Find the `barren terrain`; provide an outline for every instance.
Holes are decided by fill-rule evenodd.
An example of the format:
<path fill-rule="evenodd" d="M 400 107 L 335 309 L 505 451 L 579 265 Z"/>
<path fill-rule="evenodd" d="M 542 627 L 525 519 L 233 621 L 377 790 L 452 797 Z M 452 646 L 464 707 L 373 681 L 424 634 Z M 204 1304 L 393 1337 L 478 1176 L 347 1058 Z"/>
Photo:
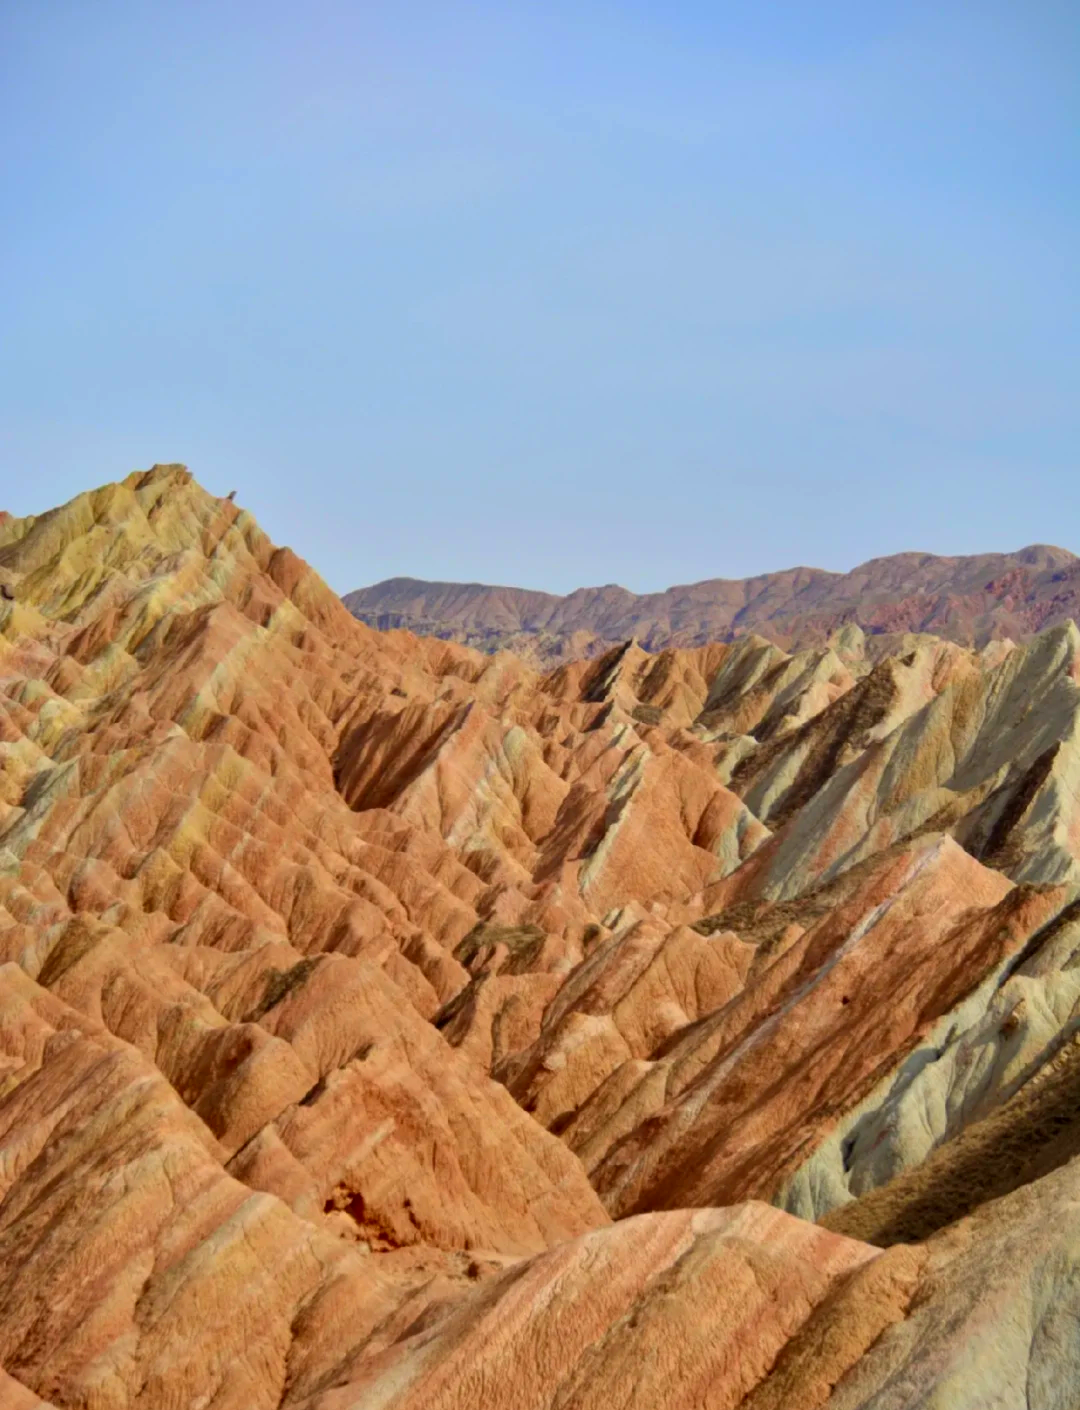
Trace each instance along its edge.
<path fill-rule="evenodd" d="M 38 517 L 0 521 L 0 1407 L 96 1410 L 788 1410 L 1067 1409 L 1080 1387 L 1080 1048 L 1080 633 L 1071 619 L 1078 561 L 1055 549 L 969 562 L 972 607 L 892 610 L 869 637 L 822 592 L 807 645 L 789 652 L 739 617 L 740 637 L 646 651 L 615 610 L 586 629 L 622 638 L 544 673 L 519 656 L 363 625 L 292 551 L 271 545 L 251 515 L 171 464 L 133 475 Z M 787 585 L 769 622 L 776 639 L 803 637 Z M 671 638 L 710 633 L 670 611 Z"/>

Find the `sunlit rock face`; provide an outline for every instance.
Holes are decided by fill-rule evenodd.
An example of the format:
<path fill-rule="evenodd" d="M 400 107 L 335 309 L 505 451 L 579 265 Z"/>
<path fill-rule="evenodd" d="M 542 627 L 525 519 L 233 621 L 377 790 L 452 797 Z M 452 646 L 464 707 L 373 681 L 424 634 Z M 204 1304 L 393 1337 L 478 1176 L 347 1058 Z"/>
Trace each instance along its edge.
<path fill-rule="evenodd" d="M 271 544 L 245 509 L 205 492 L 183 466 L 157 466 L 35 518 L 0 521 L 0 1407 L 90 1410 L 509 1407 L 1066 1407 L 1078 1383 L 1080 1116 L 1080 635 L 1071 623 L 979 649 L 919 636 L 889 655 L 851 626 L 795 652 L 758 637 L 651 653 L 629 640 L 542 674 L 521 658 L 362 625 L 295 554 Z"/>

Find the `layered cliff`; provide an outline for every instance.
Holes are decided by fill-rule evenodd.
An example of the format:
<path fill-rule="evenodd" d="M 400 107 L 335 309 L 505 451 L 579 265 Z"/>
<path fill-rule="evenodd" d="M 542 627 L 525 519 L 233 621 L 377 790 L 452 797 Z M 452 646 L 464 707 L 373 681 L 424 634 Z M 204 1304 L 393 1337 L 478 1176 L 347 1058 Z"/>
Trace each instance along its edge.
<path fill-rule="evenodd" d="M 269 542 L 245 510 L 205 492 L 182 466 L 157 466 L 40 517 L 0 523 L 0 1405 L 110 1410 L 257 1407 L 749 1407 L 1066 1406 L 1080 1373 L 1071 1327 L 1080 1313 L 1080 1124 L 1074 1099 L 1080 1022 L 1080 634 L 1071 623 L 981 648 L 915 637 L 884 657 L 851 625 L 794 654 L 758 637 L 650 654 L 628 641 L 542 676 L 519 658 L 363 626 L 300 559 Z"/>

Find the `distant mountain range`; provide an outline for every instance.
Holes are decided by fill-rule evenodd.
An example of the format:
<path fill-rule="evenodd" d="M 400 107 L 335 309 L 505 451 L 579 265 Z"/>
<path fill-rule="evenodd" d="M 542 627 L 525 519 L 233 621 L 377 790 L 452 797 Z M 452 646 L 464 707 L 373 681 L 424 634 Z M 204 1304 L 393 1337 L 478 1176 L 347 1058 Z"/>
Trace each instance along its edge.
<path fill-rule="evenodd" d="M 615 642 L 634 637 L 648 650 L 729 641 L 755 632 L 785 648 L 821 644 L 840 628 L 853 623 L 872 636 L 928 632 L 969 646 L 1004 637 L 1016 639 L 1080 615 L 1080 558 L 1063 548 L 1036 544 L 1016 552 L 949 557 L 911 552 L 873 559 L 845 574 L 801 567 L 744 579 L 714 579 L 648 594 L 635 594 L 617 585 L 579 589 L 565 596 L 517 588 L 393 578 L 347 594 L 343 601 L 356 618 L 381 629 L 405 628 L 419 634 L 457 641 L 488 651 L 508 648 L 542 663 L 598 654 Z"/>

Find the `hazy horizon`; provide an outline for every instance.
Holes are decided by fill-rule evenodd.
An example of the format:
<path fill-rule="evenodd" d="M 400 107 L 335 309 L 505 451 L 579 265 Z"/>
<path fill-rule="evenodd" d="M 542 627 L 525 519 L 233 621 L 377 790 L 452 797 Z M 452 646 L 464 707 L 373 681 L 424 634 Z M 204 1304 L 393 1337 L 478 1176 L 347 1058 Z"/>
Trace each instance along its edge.
<path fill-rule="evenodd" d="M 313 5 L 58 3 L 0 10 L 4 292 L 0 509 L 30 514 L 154 462 L 183 461 L 215 493 L 234 489 L 275 541 L 292 545 L 341 593 L 393 577 L 517 586 L 563 595 L 583 584 L 619 583 L 636 592 L 812 565 L 835 573 L 899 551 L 961 556 L 1053 542 L 1080 520 L 1080 278 L 1080 12 L 1062 2 L 856 6 L 553 3 L 541 11 L 489 4 Z"/>

